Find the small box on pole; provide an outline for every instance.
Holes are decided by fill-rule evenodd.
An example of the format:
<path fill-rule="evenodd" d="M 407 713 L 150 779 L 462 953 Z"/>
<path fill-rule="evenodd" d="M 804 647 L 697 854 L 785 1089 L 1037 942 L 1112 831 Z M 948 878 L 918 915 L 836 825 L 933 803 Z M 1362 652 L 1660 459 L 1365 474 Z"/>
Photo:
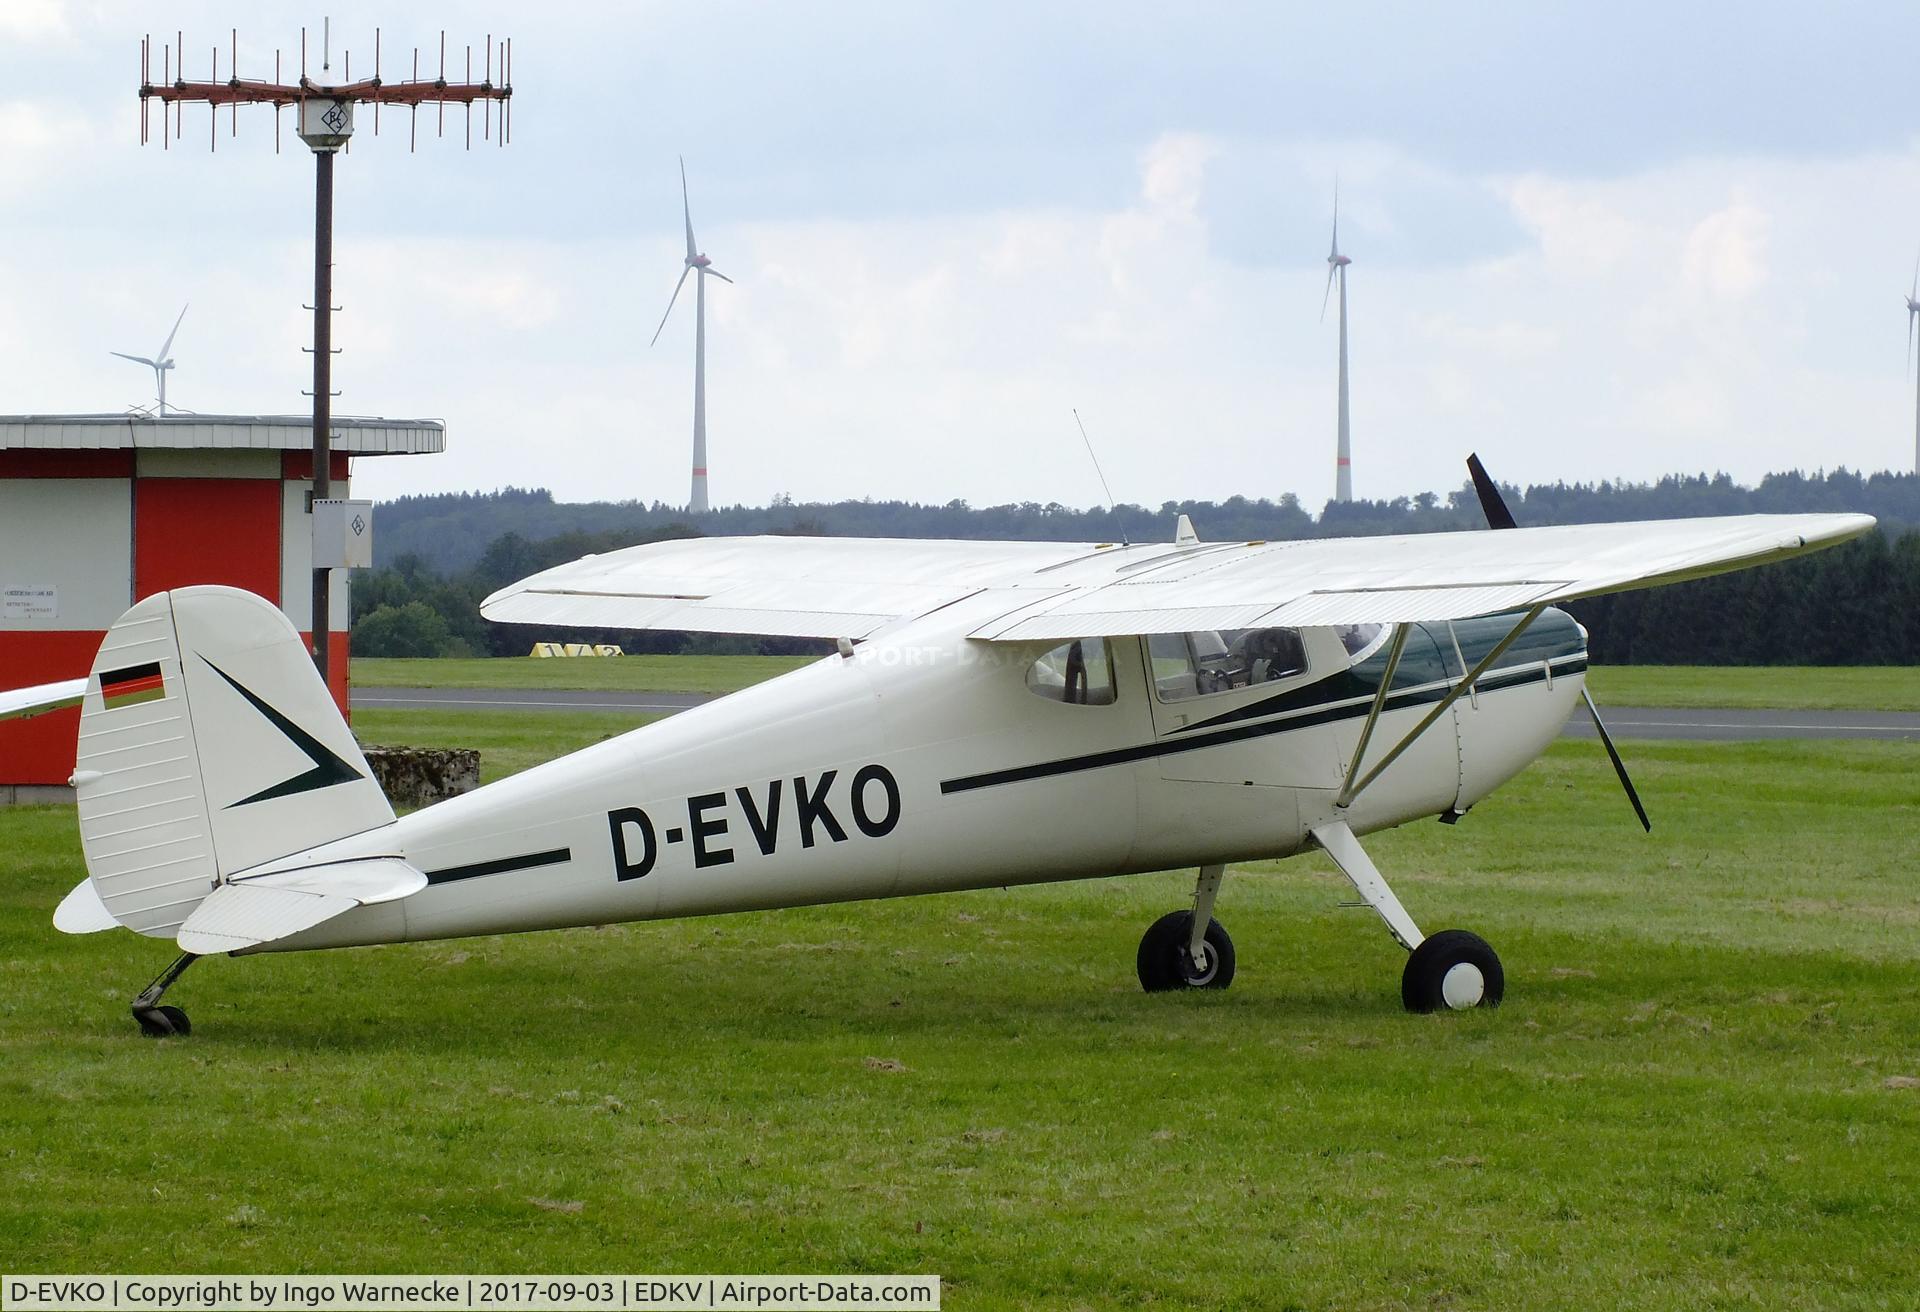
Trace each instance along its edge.
<path fill-rule="evenodd" d="M 337 568 L 371 568 L 373 564 L 373 504 L 370 500 L 350 499 L 320 499 L 313 502 L 313 568 L 317 570 Z"/>

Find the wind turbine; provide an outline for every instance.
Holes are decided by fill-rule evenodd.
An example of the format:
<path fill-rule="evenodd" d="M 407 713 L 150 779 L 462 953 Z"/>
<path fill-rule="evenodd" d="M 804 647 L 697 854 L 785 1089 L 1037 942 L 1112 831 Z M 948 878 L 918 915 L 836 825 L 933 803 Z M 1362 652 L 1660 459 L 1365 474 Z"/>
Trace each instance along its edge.
<path fill-rule="evenodd" d="M 1351 453 L 1349 415 L 1347 311 L 1347 267 L 1352 261 L 1338 249 L 1338 189 L 1336 181 L 1332 240 L 1327 261 L 1329 272 L 1321 315 L 1323 321 L 1329 296 L 1337 279 L 1340 293 L 1339 308 L 1338 400 L 1337 427 L 1336 502 L 1352 501 Z"/>
<path fill-rule="evenodd" d="M 1920 314 L 1920 258 L 1917 258 L 1913 283 L 1906 300 L 1908 315 L 1909 339 L 1907 345 L 1908 356 L 1913 354 L 1915 321 Z M 1916 386 L 1915 472 L 1920 475 L 1920 367 L 1915 370 Z"/>
<path fill-rule="evenodd" d="M 704 323 L 705 281 L 709 275 L 731 284 L 733 280 L 711 267 L 711 260 L 697 249 L 690 216 L 684 160 L 681 156 L 680 169 L 682 177 L 686 248 L 683 271 L 650 345 L 656 344 L 689 274 L 699 274 L 696 283 L 696 337 L 691 495 L 688 510 L 696 515 L 709 510 L 707 482 L 707 454 L 705 416 L 704 364 L 705 328 Z"/>
<path fill-rule="evenodd" d="M 109 352 L 114 356 L 149 366 L 155 373 L 159 416 L 164 418 L 167 413 L 166 390 L 166 373 L 175 367 L 175 363 L 168 353 L 188 306 L 184 304 L 175 324 L 154 358 L 141 357 L 119 352 Z"/>

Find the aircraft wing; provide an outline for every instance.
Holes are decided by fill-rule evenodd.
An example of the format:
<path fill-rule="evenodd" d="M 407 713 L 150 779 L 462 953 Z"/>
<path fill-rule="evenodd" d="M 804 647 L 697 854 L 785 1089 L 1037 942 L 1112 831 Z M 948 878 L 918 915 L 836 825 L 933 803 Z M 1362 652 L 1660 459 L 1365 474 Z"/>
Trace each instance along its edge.
<path fill-rule="evenodd" d="M 1083 544 L 762 536 L 671 540 L 588 557 L 541 572 L 494 593 L 482 602 L 481 613 L 492 621 L 619 629 L 642 629 L 827 638 L 859 638 L 898 618 L 923 614 L 988 587 L 1045 588 L 1046 571 L 1106 549 Z"/>
<path fill-rule="evenodd" d="M 1838 543 L 1872 529 L 1876 520 L 1865 514 L 1747 516 L 1208 546 L 1037 602 L 974 630 L 971 637 L 1005 642 L 1211 629 L 1385 623 L 1455 619 L 1694 579 L 1781 560 Z"/>
<path fill-rule="evenodd" d="M 1460 618 L 1701 577 L 1780 560 L 1846 540 L 1874 527 L 1871 515 L 1822 514 L 1748 516 L 1296 541 L 1113 545 L 836 538 L 698 538 L 642 545 L 558 566 L 496 592 L 480 608 L 489 620 L 569 626 L 838 638 L 863 638 L 891 621 L 923 615 L 976 592 L 993 591 L 1007 603 L 997 618 L 971 631 L 975 639 L 1009 642 L 1269 626 L 1328 625 Z"/>
<path fill-rule="evenodd" d="M 27 718 L 52 711 L 80 705 L 89 682 L 85 677 L 76 679 L 0 692 L 0 720 Z"/>

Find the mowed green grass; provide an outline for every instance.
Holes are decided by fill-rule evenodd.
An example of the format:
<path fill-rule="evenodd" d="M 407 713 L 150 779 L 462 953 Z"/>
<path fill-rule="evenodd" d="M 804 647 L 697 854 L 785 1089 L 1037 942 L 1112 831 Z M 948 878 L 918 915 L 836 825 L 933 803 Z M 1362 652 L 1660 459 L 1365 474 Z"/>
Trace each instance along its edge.
<path fill-rule="evenodd" d="M 1595 666 L 1589 680 L 1603 704 L 1677 708 L 1702 707 L 1920 711 L 1920 667 L 1787 667 Z M 691 656 L 638 655 L 617 658 L 416 660 L 355 658 L 352 682 L 359 687 L 511 688 L 604 691 L 731 692 L 806 664 L 813 657 Z"/>
<path fill-rule="evenodd" d="M 1142 996 L 1131 973 L 1139 931 L 1191 892 L 1181 874 L 496 939 L 200 963 L 173 993 L 197 1025 L 190 1040 L 139 1039 L 124 1000 L 168 960 L 171 945 L 117 933 L 70 940 L 46 920 L 80 870 L 68 810 L 0 812 L 0 1155 L 0 1265 L 10 1271 L 926 1271 L 944 1275 L 947 1308 L 1910 1308 L 1920 1135 L 1918 990 L 1920 747 L 1796 741 L 1743 746 L 1635 743 L 1633 766 L 1658 828 L 1642 836 L 1593 744 L 1563 743 L 1456 828 L 1421 823 L 1368 841 L 1422 926 L 1476 928 L 1503 952 L 1509 999 L 1498 1011 L 1413 1018 L 1397 1002 L 1402 953 L 1320 858 L 1235 870 L 1218 907 L 1239 948 L 1239 979 L 1226 993 Z M 542 714 L 520 732 L 584 733 Z"/>
<path fill-rule="evenodd" d="M 1589 671 L 1589 684 L 1600 703 L 1641 707 L 1920 711 L 1920 667 L 1720 667 L 1698 666 L 1597 666 Z"/>
<path fill-rule="evenodd" d="M 520 657 L 457 659 L 355 658 L 351 664 L 354 687 L 394 687 L 729 693 L 782 674 L 819 658 L 813 657 L 633 655 L 607 658 L 542 658 Z"/>

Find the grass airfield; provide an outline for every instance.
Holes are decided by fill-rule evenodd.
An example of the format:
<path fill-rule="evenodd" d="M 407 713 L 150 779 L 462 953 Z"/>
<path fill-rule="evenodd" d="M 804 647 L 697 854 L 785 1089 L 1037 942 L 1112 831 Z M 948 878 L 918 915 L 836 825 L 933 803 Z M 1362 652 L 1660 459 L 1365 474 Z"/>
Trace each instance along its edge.
<path fill-rule="evenodd" d="M 1640 835 L 1596 745 L 1564 742 L 1455 829 L 1421 823 L 1368 842 L 1423 929 L 1475 928 L 1503 953 L 1509 1001 L 1498 1011 L 1412 1018 L 1397 1001 L 1402 953 L 1322 858 L 1235 869 L 1217 912 L 1237 941 L 1239 978 L 1224 994 L 1142 996 L 1131 963 L 1143 927 L 1190 896 L 1181 874 L 540 935 L 200 963 L 170 997 L 193 1014 L 192 1039 L 140 1039 L 124 1001 L 169 959 L 171 945 L 120 934 L 68 939 L 49 927 L 51 908 L 81 874 L 70 810 L 0 811 L 0 1123 L 0 1266 L 9 1271 L 931 1271 L 945 1276 L 947 1308 L 1912 1307 L 1920 1185 L 1919 746 L 1892 743 L 1632 744 L 1628 754 L 1658 828 Z M 365 737 L 490 746 L 493 775 L 626 727 L 593 715 L 356 716 Z"/>

